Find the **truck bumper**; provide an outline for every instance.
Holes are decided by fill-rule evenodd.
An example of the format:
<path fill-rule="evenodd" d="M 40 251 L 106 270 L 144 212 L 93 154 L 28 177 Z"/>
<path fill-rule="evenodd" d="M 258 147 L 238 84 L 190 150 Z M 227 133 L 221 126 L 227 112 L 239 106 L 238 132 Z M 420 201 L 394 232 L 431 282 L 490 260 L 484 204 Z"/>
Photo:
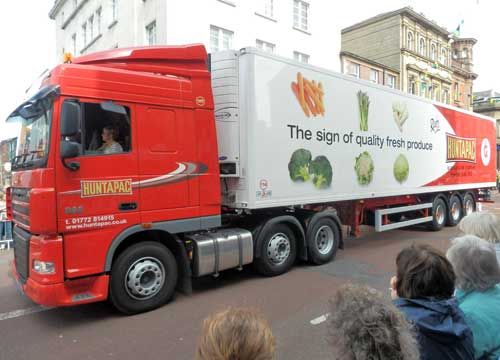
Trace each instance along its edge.
<path fill-rule="evenodd" d="M 46 306 L 70 306 L 107 300 L 108 294 L 109 276 L 105 275 L 93 276 L 75 280 L 67 280 L 61 283 L 51 284 L 41 284 L 29 277 L 23 285 L 20 281 L 17 272 L 15 268 L 15 264 L 12 264 L 15 277 L 23 292 L 32 300 L 38 304 Z"/>

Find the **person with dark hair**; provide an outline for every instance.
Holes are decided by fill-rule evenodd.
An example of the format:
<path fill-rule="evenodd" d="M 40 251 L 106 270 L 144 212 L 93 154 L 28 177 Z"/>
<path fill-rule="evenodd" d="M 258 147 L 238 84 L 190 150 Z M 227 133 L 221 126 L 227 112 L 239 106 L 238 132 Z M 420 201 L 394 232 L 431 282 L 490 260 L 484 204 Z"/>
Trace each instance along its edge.
<path fill-rule="evenodd" d="M 415 326 L 422 360 L 465 359 L 474 359 L 473 335 L 471 330 L 465 321 L 463 313 L 458 306 L 457 300 L 453 296 L 455 285 L 455 275 L 452 266 L 441 251 L 429 245 L 421 244 L 414 244 L 402 250 L 396 258 L 397 274 L 391 280 L 391 293 L 394 303 Z"/>
<path fill-rule="evenodd" d="M 225 310 L 211 315 L 204 321 L 203 328 L 203 332 L 199 340 L 196 355 L 196 360 L 271 360 L 275 359 L 275 339 L 267 322 L 263 316 L 255 310 L 242 308 L 230 308 Z"/>
<path fill-rule="evenodd" d="M 339 360 L 383 360 L 387 359 L 396 360 L 419 360 L 419 353 L 414 331 L 401 312 L 385 297 L 378 291 L 367 286 L 347 284 L 340 287 L 330 302 L 331 312 L 329 320 L 329 341 L 333 347 L 333 358 Z"/>
<path fill-rule="evenodd" d="M 110 154 L 119 153 L 123 152 L 123 148 L 116 140 L 118 135 L 118 131 L 112 126 L 105 126 L 102 131 L 102 138 L 103 144 L 98 150 L 105 154 Z"/>
<path fill-rule="evenodd" d="M 498 359 L 500 355 L 500 284 L 500 269 L 493 244 L 472 235 L 467 235 L 453 240 L 452 245 L 448 250 L 446 254 L 454 269 L 456 276 L 456 296 L 460 307 L 465 314 L 465 318 L 473 333 L 476 359 Z"/>

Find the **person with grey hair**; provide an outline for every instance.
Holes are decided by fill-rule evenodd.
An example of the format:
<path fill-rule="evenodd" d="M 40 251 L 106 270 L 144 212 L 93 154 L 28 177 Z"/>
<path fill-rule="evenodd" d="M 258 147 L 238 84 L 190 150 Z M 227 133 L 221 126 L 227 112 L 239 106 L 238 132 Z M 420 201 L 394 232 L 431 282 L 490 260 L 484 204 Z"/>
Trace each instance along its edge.
<path fill-rule="evenodd" d="M 420 358 L 415 331 L 398 309 L 378 291 L 367 286 L 361 285 L 347 284 L 340 287 L 330 302 L 331 310 L 329 329 L 329 341 L 332 346 L 333 359 L 342 360 L 363 360 L 367 359 L 376 360 L 390 359 L 395 360 L 419 360 Z"/>
<path fill-rule="evenodd" d="M 470 214 L 462 219 L 459 224 L 458 227 L 460 231 L 467 235 L 474 235 L 489 242 L 494 244 L 496 253 L 497 260 L 500 262 L 500 217 L 499 217 L 492 213 L 487 211 L 475 212 Z"/>
<path fill-rule="evenodd" d="M 474 346 L 476 359 L 498 359 L 500 355 L 500 284 L 500 268 L 493 244 L 473 235 L 466 235 L 452 240 L 452 245 L 448 250 L 446 255 L 453 267 L 456 277 L 456 296 L 460 309 L 464 312 L 466 321 L 473 333 Z"/>

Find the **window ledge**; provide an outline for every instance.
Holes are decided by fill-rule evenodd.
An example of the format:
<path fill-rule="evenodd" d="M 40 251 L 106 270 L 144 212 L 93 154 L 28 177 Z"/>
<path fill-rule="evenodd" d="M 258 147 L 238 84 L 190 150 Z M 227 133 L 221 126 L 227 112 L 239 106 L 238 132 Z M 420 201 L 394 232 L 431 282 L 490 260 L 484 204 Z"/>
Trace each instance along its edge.
<path fill-rule="evenodd" d="M 110 29 L 116 25 L 118 21 L 119 20 L 114 19 L 116 20 L 114 20 L 108 25 L 108 29 Z"/>
<path fill-rule="evenodd" d="M 275 22 L 277 22 L 277 20 L 276 19 L 260 13 L 259 12 L 255 12 L 255 16 L 256 15 L 265 19 Z"/>
<path fill-rule="evenodd" d="M 94 44 L 98 39 L 102 37 L 102 34 L 100 34 L 98 35 L 87 44 L 80 52 L 82 54 Z"/>
<path fill-rule="evenodd" d="M 227 0 L 216 0 L 218 1 L 231 6 L 235 7 L 236 5 L 233 1 Z"/>
<path fill-rule="evenodd" d="M 311 34 L 309 31 L 305 30 L 302 29 L 295 26 L 293 26 L 293 29 L 299 31 L 308 35 L 312 35 Z"/>

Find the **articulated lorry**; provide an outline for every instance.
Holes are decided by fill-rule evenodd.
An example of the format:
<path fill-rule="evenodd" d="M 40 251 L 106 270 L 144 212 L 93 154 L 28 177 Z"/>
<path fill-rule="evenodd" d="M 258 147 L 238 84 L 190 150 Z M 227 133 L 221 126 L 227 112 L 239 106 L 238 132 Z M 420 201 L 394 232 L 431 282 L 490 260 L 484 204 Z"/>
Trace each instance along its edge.
<path fill-rule="evenodd" d="M 7 121 L 22 121 L 17 155 L 13 162 L 12 187 L 8 189 L 7 211 L 14 225 L 14 273 L 26 294 L 38 304 L 64 307 L 109 299 L 122 312 L 131 314 L 154 309 L 170 301 L 176 289 L 190 293 L 192 279 L 252 263 L 260 274 L 272 276 L 286 272 L 299 259 L 321 264 L 331 261 L 344 242 L 342 229 L 359 236 L 361 224 L 374 225 L 377 231 L 424 223 L 434 230 L 455 224 L 488 197 L 489 189 L 495 186 L 495 124 L 493 119 L 367 82 L 248 48 L 211 54 L 210 58 L 202 45 L 117 49 L 83 56 L 55 67 L 46 77 L 38 93 L 15 109 Z"/>

